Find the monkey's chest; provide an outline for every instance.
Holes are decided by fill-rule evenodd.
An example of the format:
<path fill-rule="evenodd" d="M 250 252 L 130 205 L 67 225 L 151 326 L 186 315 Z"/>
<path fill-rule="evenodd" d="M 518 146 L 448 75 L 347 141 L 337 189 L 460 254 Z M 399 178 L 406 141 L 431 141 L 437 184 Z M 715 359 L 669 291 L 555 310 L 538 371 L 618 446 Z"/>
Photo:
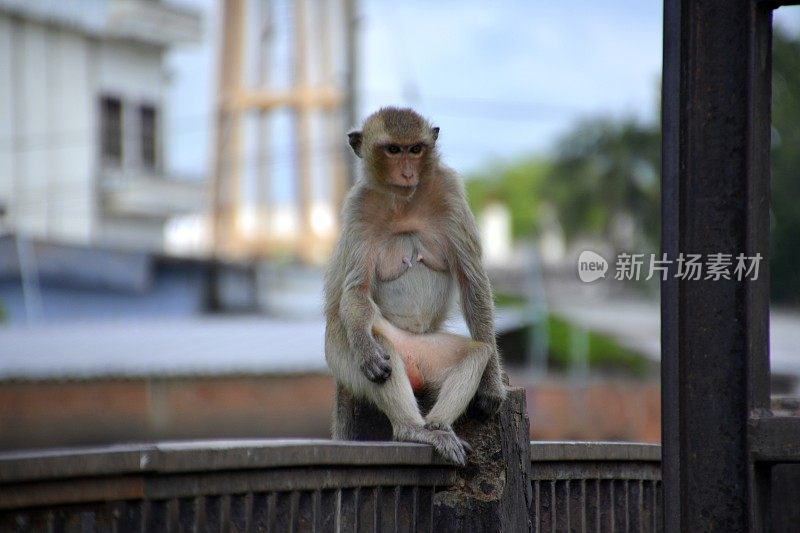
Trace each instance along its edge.
<path fill-rule="evenodd" d="M 386 282 L 396 280 L 411 273 L 417 267 L 423 267 L 436 272 L 444 272 L 448 270 L 443 250 L 444 246 L 437 235 L 432 233 L 421 234 L 413 232 L 401 233 L 388 236 L 383 245 L 379 250 L 376 275 L 379 281 Z"/>
<path fill-rule="evenodd" d="M 377 268 L 377 280 L 373 297 L 385 318 L 401 329 L 417 333 L 427 332 L 438 327 L 449 308 L 452 289 L 452 279 L 444 259 L 444 255 L 434 239 L 411 233 L 403 233 L 390 238 L 380 253 Z"/>

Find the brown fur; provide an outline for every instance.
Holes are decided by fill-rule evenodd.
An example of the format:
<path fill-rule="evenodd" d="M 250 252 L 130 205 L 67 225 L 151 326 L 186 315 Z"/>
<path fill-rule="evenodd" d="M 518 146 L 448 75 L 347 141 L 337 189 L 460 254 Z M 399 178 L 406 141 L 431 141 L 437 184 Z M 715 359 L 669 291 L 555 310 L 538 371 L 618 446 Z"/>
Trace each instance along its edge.
<path fill-rule="evenodd" d="M 351 146 L 363 159 L 363 177 L 349 193 L 343 211 L 343 232 L 326 275 L 326 358 L 337 380 L 356 397 L 367 397 L 389 417 L 397 439 L 428 442 L 455 462 L 464 463 L 464 444 L 449 428 L 471 401 L 478 411 L 491 416 L 505 397 L 494 334 L 491 288 L 480 261 L 481 253 L 474 219 L 469 210 L 462 185 L 455 173 L 441 164 L 435 144 L 439 130 L 411 109 L 385 108 L 367 118 L 361 131 L 349 133 Z M 461 307 L 472 338 L 466 338 L 440 332 L 455 286 L 460 296 Z M 437 389 L 439 397 L 426 418 L 422 418 L 412 391 L 422 386 Z M 415 187 L 396 187 L 390 175 L 404 156 L 405 168 L 413 168 Z M 408 147 L 424 143 L 425 149 L 416 157 L 387 153 L 387 143 Z M 334 421 L 334 436 L 340 438 L 348 432 Z"/>

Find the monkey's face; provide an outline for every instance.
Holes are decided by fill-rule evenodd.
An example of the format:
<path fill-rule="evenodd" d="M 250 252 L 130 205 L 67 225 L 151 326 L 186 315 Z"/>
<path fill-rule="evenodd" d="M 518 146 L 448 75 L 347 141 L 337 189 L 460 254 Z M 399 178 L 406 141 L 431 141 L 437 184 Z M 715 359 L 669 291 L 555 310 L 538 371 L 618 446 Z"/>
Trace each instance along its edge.
<path fill-rule="evenodd" d="M 411 109 L 384 108 L 367 118 L 361 131 L 353 131 L 348 134 L 350 144 L 357 156 L 363 159 L 366 178 L 376 185 L 403 199 L 410 199 L 420 184 L 426 180 L 436 166 L 436 155 L 435 144 L 438 137 L 439 128 L 430 126 L 430 123 Z"/>
<path fill-rule="evenodd" d="M 420 178 L 423 173 L 424 162 L 429 148 L 425 142 L 417 142 L 413 144 L 402 144 L 391 141 L 375 146 L 375 159 L 380 161 L 379 165 L 386 184 L 394 193 L 402 197 L 411 197 L 419 184 Z"/>

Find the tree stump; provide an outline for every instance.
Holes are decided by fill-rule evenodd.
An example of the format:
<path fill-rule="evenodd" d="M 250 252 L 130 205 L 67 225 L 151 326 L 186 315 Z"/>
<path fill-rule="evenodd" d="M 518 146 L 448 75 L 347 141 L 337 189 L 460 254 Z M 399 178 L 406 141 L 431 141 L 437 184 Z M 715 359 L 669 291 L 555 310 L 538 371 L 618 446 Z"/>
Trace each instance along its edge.
<path fill-rule="evenodd" d="M 473 449 L 464 468 L 459 468 L 457 483 L 437 492 L 434 499 L 434 530 L 438 532 L 487 531 L 517 532 L 531 531 L 529 508 L 532 498 L 528 471 L 530 464 L 529 422 L 526 409 L 525 391 L 520 388 L 510 388 L 508 398 L 497 415 L 488 420 L 480 421 L 466 414 L 453 427 L 457 434 L 471 445 Z M 337 391 L 337 396 L 334 426 L 337 430 L 337 437 L 348 440 L 376 441 L 392 440 L 391 427 L 385 416 L 368 402 L 354 399 L 340 387 Z"/>

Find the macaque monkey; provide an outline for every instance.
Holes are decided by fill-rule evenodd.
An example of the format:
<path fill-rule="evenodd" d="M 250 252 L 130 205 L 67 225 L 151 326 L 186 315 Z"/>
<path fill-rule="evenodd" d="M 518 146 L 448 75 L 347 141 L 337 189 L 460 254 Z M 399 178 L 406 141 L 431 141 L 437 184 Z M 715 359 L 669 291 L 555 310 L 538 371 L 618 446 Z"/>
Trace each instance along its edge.
<path fill-rule="evenodd" d="M 506 396 L 495 339 L 491 287 L 481 263 L 481 251 L 474 219 L 468 207 L 463 186 L 455 173 L 440 163 L 436 142 L 440 131 L 412 109 L 383 108 L 366 119 L 361 130 L 348 133 L 350 145 L 363 164 L 362 178 L 350 191 L 343 207 L 343 230 L 326 275 L 326 359 L 338 383 L 357 398 L 367 398 L 391 421 L 394 439 L 431 444 L 443 457 L 463 466 L 470 446 L 456 435 L 451 426 L 470 405 L 485 417 L 496 413 Z M 459 289 L 461 307 L 472 338 L 441 331 L 455 288 Z M 414 393 L 435 392 L 435 403 L 423 417 Z M 347 430 L 334 422 L 333 438 L 346 438 Z"/>

